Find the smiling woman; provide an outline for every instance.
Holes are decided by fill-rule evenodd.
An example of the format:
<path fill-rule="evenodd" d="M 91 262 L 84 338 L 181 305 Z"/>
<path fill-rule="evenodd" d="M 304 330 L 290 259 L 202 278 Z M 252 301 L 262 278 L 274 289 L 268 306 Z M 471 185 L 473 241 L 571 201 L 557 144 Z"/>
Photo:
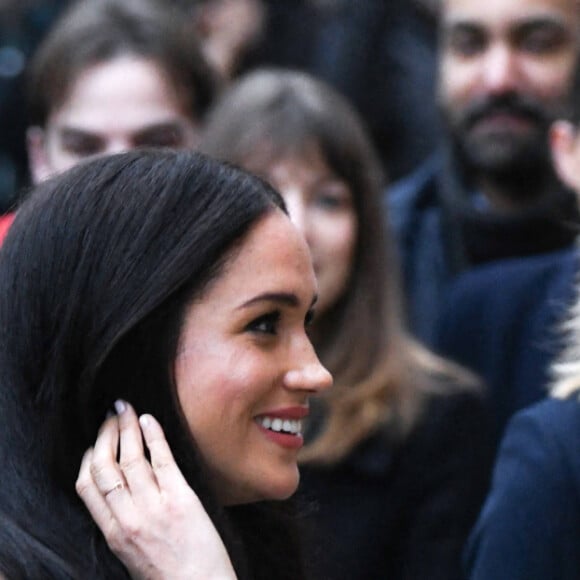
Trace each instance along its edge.
<path fill-rule="evenodd" d="M 302 578 L 302 564 L 288 503 L 267 501 L 287 499 L 298 486 L 297 454 L 302 446 L 301 419 L 308 414 L 308 398 L 331 385 L 331 377 L 318 360 L 305 330 L 318 291 L 306 243 L 290 222 L 279 194 L 260 180 L 193 152 L 132 152 L 89 162 L 39 186 L 21 207 L 0 255 L 0 361 L 4 376 L 0 391 L 0 459 L 5 469 L 0 494 L 0 572 L 11 578 L 200 578 L 217 577 L 259 578 L 275 569 L 277 578 Z M 155 547 L 142 559 L 141 542 L 158 532 Z M 149 524 L 170 516 L 171 530 Z M 117 412 L 100 425 L 113 408 Z"/>

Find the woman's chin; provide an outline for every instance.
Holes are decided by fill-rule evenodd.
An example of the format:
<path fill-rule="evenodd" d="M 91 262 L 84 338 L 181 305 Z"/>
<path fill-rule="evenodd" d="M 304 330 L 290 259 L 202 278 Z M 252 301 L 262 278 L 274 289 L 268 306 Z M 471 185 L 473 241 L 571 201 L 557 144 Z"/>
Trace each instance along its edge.
<path fill-rule="evenodd" d="M 291 497 L 296 491 L 298 487 L 300 478 L 298 468 L 296 467 L 295 473 L 280 477 L 265 479 L 261 481 L 259 485 L 250 487 L 244 490 L 238 488 L 226 497 L 222 497 L 222 505 L 227 506 L 240 505 L 265 501 L 282 501 Z"/>

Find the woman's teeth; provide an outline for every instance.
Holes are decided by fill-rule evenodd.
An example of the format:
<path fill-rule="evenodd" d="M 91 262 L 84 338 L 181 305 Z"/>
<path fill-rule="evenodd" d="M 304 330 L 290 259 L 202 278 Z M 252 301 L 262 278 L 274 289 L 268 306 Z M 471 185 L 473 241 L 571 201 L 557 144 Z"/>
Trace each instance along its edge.
<path fill-rule="evenodd" d="M 302 422 L 299 420 L 291 420 L 278 418 L 262 417 L 258 419 L 258 423 L 265 428 L 275 432 L 282 432 L 294 435 L 298 435 L 301 434 L 302 428 Z"/>

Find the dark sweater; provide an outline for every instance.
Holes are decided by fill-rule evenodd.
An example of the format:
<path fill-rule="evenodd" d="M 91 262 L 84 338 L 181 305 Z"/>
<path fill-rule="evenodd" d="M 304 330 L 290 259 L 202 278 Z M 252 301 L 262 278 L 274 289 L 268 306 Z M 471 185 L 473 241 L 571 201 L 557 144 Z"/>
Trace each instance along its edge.
<path fill-rule="evenodd" d="M 436 324 L 447 295 L 450 282 L 459 274 L 475 266 L 507 258 L 530 256 L 571 247 L 579 231 L 580 217 L 576 196 L 571 192 L 555 186 L 554 191 L 541 201 L 516 215 L 503 215 L 488 208 L 478 208 L 479 196 L 463 187 L 442 153 L 433 157 L 409 177 L 393 185 L 384 195 L 391 223 L 397 240 L 403 269 L 405 294 L 407 298 L 410 321 L 414 334 L 431 347 L 434 342 Z"/>
<path fill-rule="evenodd" d="M 458 580 L 461 576 L 461 554 L 464 543 L 476 517 L 488 484 L 490 462 L 487 414 L 480 396 L 472 391 L 431 397 L 414 431 L 400 444 L 385 435 L 378 435 L 366 441 L 343 462 L 331 468 L 303 467 L 299 493 L 301 498 L 313 503 L 314 509 L 310 521 L 313 527 L 313 537 L 308 536 L 305 543 L 307 560 L 313 565 L 312 577 L 318 580 L 427 580 Z"/>

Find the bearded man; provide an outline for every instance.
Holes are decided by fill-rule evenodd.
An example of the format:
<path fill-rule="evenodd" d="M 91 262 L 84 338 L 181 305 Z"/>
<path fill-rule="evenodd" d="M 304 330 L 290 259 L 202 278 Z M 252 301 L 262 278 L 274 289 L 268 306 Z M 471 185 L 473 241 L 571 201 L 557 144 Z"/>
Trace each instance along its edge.
<path fill-rule="evenodd" d="M 566 115 L 569 91 L 579 52 L 580 8 L 576 0 L 441 0 L 438 72 L 438 100 L 446 130 L 446 140 L 437 155 L 387 191 L 386 199 L 399 243 L 412 326 L 417 336 L 428 344 L 433 343 L 436 324 L 449 282 L 460 272 L 477 265 L 505 258 L 535 255 L 572 246 L 580 219 L 576 198 L 557 178 L 551 162 L 548 134 L 552 121 Z"/>

